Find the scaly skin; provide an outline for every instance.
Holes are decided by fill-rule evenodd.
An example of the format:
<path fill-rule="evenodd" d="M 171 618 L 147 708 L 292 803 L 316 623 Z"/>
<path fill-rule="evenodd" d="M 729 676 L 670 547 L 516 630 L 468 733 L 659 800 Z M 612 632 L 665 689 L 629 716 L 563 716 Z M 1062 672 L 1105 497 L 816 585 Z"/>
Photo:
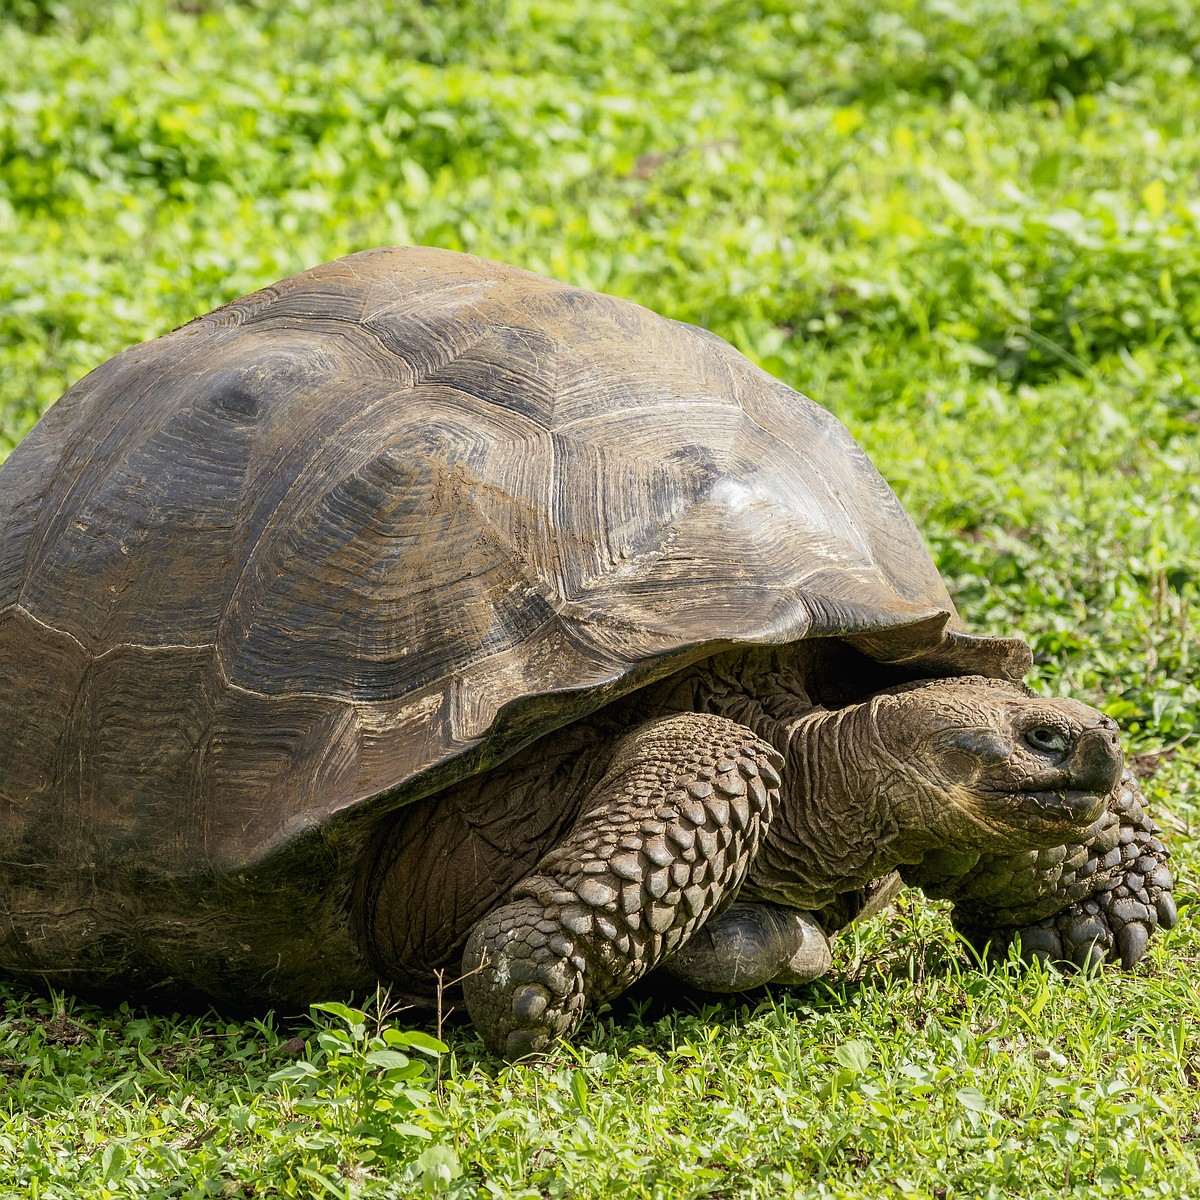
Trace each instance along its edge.
<path fill-rule="evenodd" d="M 705 922 L 666 964 L 664 969 L 677 980 L 696 988 L 717 993 L 731 993 L 746 990 L 770 982 L 787 985 L 803 983 L 826 974 L 833 963 L 828 937 L 812 913 L 769 904 L 736 902 L 725 911 Z"/>
<path fill-rule="evenodd" d="M 650 722 L 623 738 L 570 835 L 514 890 L 512 902 L 495 909 L 474 927 L 464 955 L 464 993 L 470 1016 L 491 1049 L 511 1059 L 542 1052 L 575 1027 L 585 1007 L 616 995 L 671 954 L 705 919 L 721 910 L 738 891 L 778 798 L 780 754 L 746 728 L 719 716 L 687 713 Z"/>
<path fill-rule="evenodd" d="M 1136 782 L 1122 767 L 1114 722 L 1073 700 L 1044 700 L 1019 687 L 988 680 L 961 678 L 900 687 L 852 708 L 808 715 L 792 725 L 783 802 L 739 899 L 768 900 L 810 910 L 830 932 L 846 922 L 868 877 L 898 868 L 905 882 L 956 902 L 955 920 L 973 941 L 1001 950 L 1019 933 L 1024 954 L 1079 964 L 1118 960 L 1128 969 L 1141 958 L 1156 927 L 1170 928 L 1176 920 L 1167 852 L 1145 814 Z M 1024 743 L 1027 731 L 1062 732 L 1062 747 L 1049 751 Z"/>
<path fill-rule="evenodd" d="M 1086 967 L 1119 960 L 1127 970 L 1138 962 L 1156 928 L 1172 928 L 1177 916 L 1167 850 L 1156 835 L 1159 831 L 1143 810 L 1143 797 L 1135 778 L 1127 770 L 1108 801 L 1106 815 L 1088 841 L 1015 857 L 982 856 L 977 866 L 952 889 L 955 923 L 973 944 L 995 956 L 1003 953 L 1014 937 L 1019 938 L 1022 956 Z"/>
<path fill-rule="evenodd" d="M 829 967 L 827 936 L 885 900 L 898 877 L 957 903 L 956 917 L 968 930 L 998 944 L 1020 929 L 1027 952 L 1081 961 L 1119 956 L 1126 967 L 1141 957 L 1152 928 L 1175 920 L 1166 855 L 1123 767 L 1116 725 L 1101 713 L 1071 700 L 1042 698 L 994 678 L 960 677 L 899 686 L 831 711 L 812 707 L 799 690 L 780 689 L 768 705 L 756 699 L 753 674 L 740 694 L 724 676 L 720 688 L 676 687 L 686 702 L 722 710 L 653 715 L 671 707 L 651 700 L 641 711 L 651 718 L 631 729 L 603 720 L 517 754 L 507 768 L 464 789 L 450 803 L 433 797 L 391 841 L 403 852 L 380 862 L 373 893 L 391 898 L 372 927 L 381 935 L 405 931 L 439 887 L 450 897 L 445 928 L 432 931 L 447 946 L 465 940 L 463 988 L 468 1009 L 490 1048 L 510 1059 L 544 1051 L 574 1028 L 586 1007 L 617 995 L 641 975 L 672 960 L 676 976 L 714 991 L 814 978 Z M 538 814 L 529 840 L 511 851 L 487 822 L 498 810 L 501 834 Z M 431 855 L 409 830 L 437 832 Z"/>

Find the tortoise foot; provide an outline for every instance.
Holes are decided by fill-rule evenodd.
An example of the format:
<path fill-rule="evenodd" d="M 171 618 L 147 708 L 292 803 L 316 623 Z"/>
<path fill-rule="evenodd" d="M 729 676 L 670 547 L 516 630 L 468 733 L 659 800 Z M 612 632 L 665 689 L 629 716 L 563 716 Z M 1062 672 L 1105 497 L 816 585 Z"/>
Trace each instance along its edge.
<path fill-rule="evenodd" d="M 1019 930 L 1022 956 L 1087 967 L 1119 961 L 1125 971 L 1139 963 L 1156 929 L 1170 929 L 1177 919 L 1171 872 L 1166 862 L 1169 853 L 1157 837 L 1158 829 L 1148 817 L 1142 815 L 1138 832 L 1146 836 L 1143 842 L 1129 840 L 1108 855 L 1121 853 L 1121 869 L 1105 881 L 1098 892 L 1052 916 Z"/>
<path fill-rule="evenodd" d="M 477 924 L 468 942 L 463 959 L 465 999 L 473 1021 L 491 1049 L 510 1061 L 549 1051 L 557 1040 L 570 1034 L 580 1020 L 584 1006 L 584 973 L 586 964 L 565 928 L 549 918 L 543 905 L 528 898 L 495 910 Z"/>
<path fill-rule="evenodd" d="M 1158 837 L 1159 829 L 1142 809 L 1140 792 L 1128 775 L 1116 792 L 1113 810 L 1119 821 L 1091 850 L 1088 859 L 1074 872 L 1075 886 L 1091 878 L 1096 882 L 1090 893 L 1051 916 L 1012 931 L 1020 938 L 1021 956 L 1084 969 L 1115 961 L 1130 970 L 1144 955 L 1155 929 L 1173 927 L 1177 919 L 1173 878 L 1167 863 L 1169 852 Z M 1012 935 L 1006 934 L 995 940 L 1003 947 Z"/>
<path fill-rule="evenodd" d="M 777 752 L 747 729 L 724 718 L 702 714 L 683 714 L 648 723 L 624 737 L 571 833 L 513 891 L 513 900 L 482 919 L 472 931 L 463 957 L 467 1009 L 491 1049 L 509 1059 L 544 1052 L 576 1026 L 585 1006 L 613 998 L 675 952 L 740 887 L 769 818 L 780 784 Z"/>
<path fill-rule="evenodd" d="M 833 964 L 828 939 L 812 914 L 768 904 L 737 902 L 720 915 L 709 919 L 664 966 L 666 972 L 691 987 L 718 993 L 743 991 L 766 983 L 795 984 L 805 982 L 825 974 Z"/>

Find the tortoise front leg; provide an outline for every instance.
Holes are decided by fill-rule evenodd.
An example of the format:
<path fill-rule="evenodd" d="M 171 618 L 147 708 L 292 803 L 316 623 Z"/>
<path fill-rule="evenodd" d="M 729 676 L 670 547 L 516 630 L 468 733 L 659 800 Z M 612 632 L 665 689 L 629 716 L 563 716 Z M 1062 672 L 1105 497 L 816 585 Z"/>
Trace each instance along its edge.
<path fill-rule="evenodd" d="M 1020 937 L 1022 956 L 1085 967 L 1118 960 L 1127 970 L 1140 961 L 1156 928 L 1172 928 L 1177 916 L 1167 849 L 1158 838 L 1158 828 L 1144 811 L 1142 794 L 1134 776 L 1127 770 L 1108 800 L 1107 813 L 1086 842 L 1013 856 L 984 857 L 951 889 L 935 889 L 931 894 L 951 896 L 956 902 L 953 916 L 956 926 L 979 950 L 988 947 L 993 955 L 1002 954 L 1015 935 Z"/>
<path fill-rule="evenodd" d="M 512 891 L 512 901 L 488 914 L 472 929 L 463 958 L 465 1000 L 470 1016 L 492 1050 L 510 1059 L 544 1051 L 577 1024 L 585 1007 L 614 997 L 669 956 L 709 918 L 732 900 L 746 875 L 778 799 L 780 754 L 747 728 L 720 716 L 686 713 L 649 722 L 622 738 L 604 777 L 593 790 L 573 831 Z"/>

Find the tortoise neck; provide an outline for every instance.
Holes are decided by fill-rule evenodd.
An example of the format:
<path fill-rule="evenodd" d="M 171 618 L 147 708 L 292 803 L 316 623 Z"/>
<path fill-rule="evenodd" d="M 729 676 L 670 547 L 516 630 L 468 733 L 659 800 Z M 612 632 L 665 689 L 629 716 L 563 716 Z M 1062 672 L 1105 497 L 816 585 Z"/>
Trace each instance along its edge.
<path fill-rule="evenodd" d="M 782 798 L 747 885 L 755 897 L 797 907 L 821 908 L 840 893 L 857 890 L 904 864 L 920 861 L 930 844 L 917 801 L 904 784 L 900 765 L 880 736 L 875 702 L 869 701 L 834 710 L 815 709 L 791 721 L 779 723 L 777 734 L 783 741 L 786 760 Z"/>

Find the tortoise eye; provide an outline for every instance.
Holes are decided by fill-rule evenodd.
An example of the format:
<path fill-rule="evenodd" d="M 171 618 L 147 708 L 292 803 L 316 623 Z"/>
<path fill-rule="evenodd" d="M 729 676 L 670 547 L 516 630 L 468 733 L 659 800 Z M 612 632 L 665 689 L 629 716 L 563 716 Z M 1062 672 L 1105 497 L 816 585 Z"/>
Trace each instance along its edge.
<path fill-rule="evenodd" d="M 1065 749 L 1067 745 L 1067 737 L 1061 730 L 1047 726 L 1036 726 L 1026 731 L 1025 740 L 1033 747 L 1040 750 L 1057 752 Z"/>

